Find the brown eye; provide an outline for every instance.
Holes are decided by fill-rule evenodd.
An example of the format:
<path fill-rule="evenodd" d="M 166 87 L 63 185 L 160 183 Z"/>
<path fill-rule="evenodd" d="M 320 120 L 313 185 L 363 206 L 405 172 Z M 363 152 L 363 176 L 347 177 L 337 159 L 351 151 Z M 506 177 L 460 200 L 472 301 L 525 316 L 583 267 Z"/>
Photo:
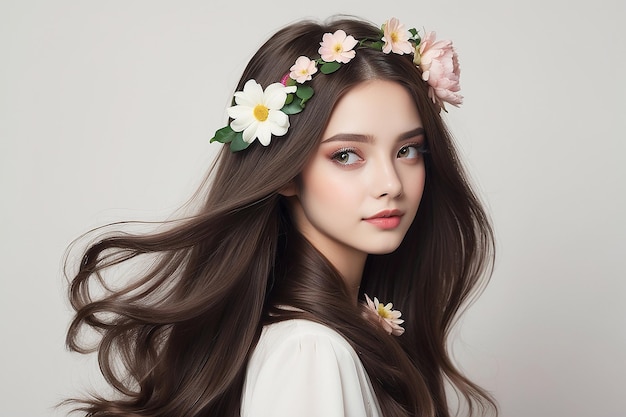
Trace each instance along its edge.
<path fill-rule="evenodd" d="M 400 158 L 409 158 L 411 159 L 416 158 L 419 156 L 419 152 L 416 146 L 414 145 L 406 145 L 408 146 L 403 146 L 398 152 L 397 157 Z"/>
<path fill-rule="evenodd" d="M 426 143 L 415 143 L 413 144 L 408 144 L 401 147 L 398 152 L 397 155 L 398 158 L 413 159 L 419 159 L 424 154 L 429 152 Z"/>
<path fill-rule="evenodd" d="M 344 152 L 339 153 L 335 158 L 337 161 L 344 164 L 348 162 L 349 160 L 349 153 L 344 151 Z"/>
<path fill-rule="evenodd" d="M 351 165 L 356 163 L 362 160 L 354 151 L 348 150 L 340 150 L 332 155 L 331 159 L 342 165 Z"/>

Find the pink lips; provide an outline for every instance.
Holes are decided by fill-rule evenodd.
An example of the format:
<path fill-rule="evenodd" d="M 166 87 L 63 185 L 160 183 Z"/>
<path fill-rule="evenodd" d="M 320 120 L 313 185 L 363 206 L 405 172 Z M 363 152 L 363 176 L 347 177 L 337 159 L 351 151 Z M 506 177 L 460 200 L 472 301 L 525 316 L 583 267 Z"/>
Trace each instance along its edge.
<path fill-rule="evenodd" d="M 367 222 L 382 229 L 386 230 L 393 229 L 399 226 L 403 215 L 402 211 L 396 210 L 384 210 L 372 216 L 363 220 Z"/>

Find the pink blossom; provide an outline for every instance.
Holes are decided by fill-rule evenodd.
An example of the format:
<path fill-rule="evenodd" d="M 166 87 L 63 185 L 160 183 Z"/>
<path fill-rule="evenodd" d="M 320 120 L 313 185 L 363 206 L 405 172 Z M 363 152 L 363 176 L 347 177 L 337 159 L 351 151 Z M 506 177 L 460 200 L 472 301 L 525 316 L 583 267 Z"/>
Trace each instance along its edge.
<path fill-rule="evenodd" d="M 385 42 L 383 46 L 382 52 L 387 54 L 391 52 L 401 55 L 404 54 L 409 54 L 413 52 L 414 48 L 409 39 L 409 33 L 405 28 L 404 24 L 401 24 L 398 19 L 394 17 L 387 21 L 384 25 L 384 35 L 381 40 Z"/>
<path fill-rule="evenodd" d="M 290 75 L 291 74 L 288 73 L 284 74 L 280 81 L 280 82 L 283 86 L 287 86 L 287 83 L 290 77 Z"/>
<path fill-rule="evenodd" d="M 460 94 L 460 69 L 458 61 L 458 56 L 450 40 L 435 40 L 436 36 L 435 32 L 428 32 L 422 40 L 418 50 L 415 53 L 415 57 L 414 62 L 422 69 L 422 77 L 429 85 L 429 97 L 442 108 L 445 108 L 444 104 L 448 103 L 457 107 L 462 104 L 463 98 Z"/>
<path fill-rule="evenodd" d="M 341 63 L 347 63 L 354 58 L 356 53 L 353 49 L 359 42 L 352 36 L 348 35 L 342 30 L 338 30 L 332 34 L 330 33 L 324 33 L 318 52 L 323 60 L 327 62 L 335 61 Z"/>
<path fill-rule="evenodd" d="M 312 79 L 312 75 L 316 73 L 317 69 L 315 61 L 311 60 L 305 56 L 300 56 L 295 62 L 295 64 L 290 68 L 290 72 L 289 76 L 297 82 L 301 84 Z"/>
<path fill-rule="evenodd" d="M 397 310 L 393 310 L 393 304 L 391 303 L 384 305 L 375 297 L 373 302 L 365 293 L 366 302 L 365 317 L 369 320 L 381 326 L 384 331 L 395 336 L 401 336 L 406 330 L 400 325 L 405 322 L 401 318 L 401 312 Z"/>

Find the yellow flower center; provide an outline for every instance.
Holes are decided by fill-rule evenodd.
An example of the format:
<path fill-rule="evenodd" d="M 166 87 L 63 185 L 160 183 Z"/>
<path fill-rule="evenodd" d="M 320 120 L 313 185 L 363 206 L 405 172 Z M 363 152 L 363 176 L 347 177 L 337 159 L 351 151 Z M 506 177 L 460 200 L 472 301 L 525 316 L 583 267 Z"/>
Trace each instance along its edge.
<path fill-rule="evenodd" d="M 337 53 L 341 53 L 343 49 L 341 43 L 340 45 L 339 43 L 335 45 L 334 50 Z"/>
<path fill-rule="evenodd" d="M 398 38 L 398 33 L 396 32 L 392 32 L 391 35 L 391 39 L 392 43 L 393 43 L 397 42 L 399 37 Z"/>
<path fill-rule="evenodd" d="M 256 105 L 253 111 L 253 115 L 257 120 L 262 122 L 266 121 L 269 115 L 269 109 L 265 106 L 261 104 L 257 104 L 259 105 Z"/>
<path fill-rule="evenodd" d="M 390 318 L 389 312 L 386 310 L 382 304 L 379 304 L 378 308 L 377 309 L 378 314 L 383 318 Z"/>

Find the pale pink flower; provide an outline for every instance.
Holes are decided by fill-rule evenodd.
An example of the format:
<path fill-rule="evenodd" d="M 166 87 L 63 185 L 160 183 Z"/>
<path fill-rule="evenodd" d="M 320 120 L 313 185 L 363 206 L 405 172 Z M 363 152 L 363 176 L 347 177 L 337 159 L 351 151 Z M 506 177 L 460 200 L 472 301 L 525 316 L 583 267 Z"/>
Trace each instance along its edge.
<path fill-rule="evenodd" d="M 371 320 L 378 324 L 389 334 L 396 336 L 401 336 L 405 331 L 404 327 L 399 326 L 405 321 L 401 319 L 401 312 L 397 310 L 393 310 L 393 304 L 391 303 L 384 305 L 375 297 L 373 302 L 367 295 L 365 295 L 367 306 L 366 312 L 367 312 L 366 318 Z"/>
<path fill-rule="evenodd" d="M 338 30 L 332 34 L 330 33 L 324 33 L 318 52 L 323 60 L 327 62 L 335 61 L 341 63 L 347 63 L 354 58 L 356 53 L 353 49 L 359 42 L 352 36 L 348 35 L 342 30 Z"/>
<path fill-rule="evenodd" d="M 301 84 L 312 79 L 312 75 L 316 73 L 317 69 L 315 61 L 311 60 L 305 56 L 300 56 L 295 62 L 295 64 L 290 68 L 290 72 L 289 76 L 297 82 Z"/>
<path fill-rule="evenodd" d="M 458 56 L 450 40 L 442 40 L 436 41 L 436 36 L 435 32 L 428 32 L 422 40 L 418 50 L 415 51 L 415 55 L 414 62 L 422 69 L 422 78 L 430 85 L 429 95 L 433 102 L 445 109 L 444 104 L 448 103 L 457 107 L 462 104 L 463 98 L 460 94 L 460 69 L 458 61 Z"/>
<path fill-rule="evenodd" d="M 387 21 L 384 25 L 384 35 L 381 40 L 385 42 L 383 46 L 382 52 L 387 54 L 391 52 L 401 55 L 404 54 L 409 54 L 413 52 L 414 48 L 409 40 L 409 32 L 405 28 L 404 24 L 401 24 L 398 19 L 394 17 Z"/>

